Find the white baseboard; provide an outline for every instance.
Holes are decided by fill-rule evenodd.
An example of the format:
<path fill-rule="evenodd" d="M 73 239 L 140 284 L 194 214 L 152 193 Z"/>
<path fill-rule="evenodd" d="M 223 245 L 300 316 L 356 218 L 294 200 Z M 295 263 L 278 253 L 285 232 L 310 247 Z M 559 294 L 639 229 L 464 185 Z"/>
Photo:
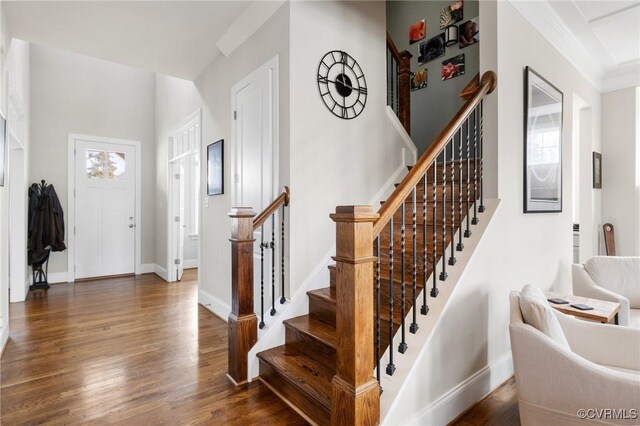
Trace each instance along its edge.
<path fill-rule="evenodd" d="M 163 279 L 168 282 L 169 281 L 168 276 L 168 270 L 156 264 L 153 264 L 154 268 L 153 272 L 157 275 Z"/>
<path fill-rule="evenodd" d="M 197 259 L 193 259 L 189 260 L 183 260 L 184 267 L 185 269 L 198 268 L 199 266 L 199 260 Z"/>
<path fill-rule="evenodd" d="M 0 359 L 8 342 L 9 335 L 9 331 L 8 323 L 0 327 Z"/>
<path fill-rule="evenodd" d="M 446 425 L 486 396 L 511 377 L 514 373 L 511 352 L 498 361 L 483 368 L 447 392 L 431 404 L 412 417 L 408 423 L 412 425 Z"/>
<path fill-rule="evenodd" d="M 231 312 L 231 307 L 227 304 L 204 290 L 200 289 L 198 293 L 198 303 L 202 305 L 226 322 Z"/>
<path fill-rule="evenodd" d="M 152 263 L 147 263 L 149 264 L 141 264 L 140 266 L 140 270 L 136 273 L 139 274 L 143 274 L 154 273 L 156 265 Z"/>

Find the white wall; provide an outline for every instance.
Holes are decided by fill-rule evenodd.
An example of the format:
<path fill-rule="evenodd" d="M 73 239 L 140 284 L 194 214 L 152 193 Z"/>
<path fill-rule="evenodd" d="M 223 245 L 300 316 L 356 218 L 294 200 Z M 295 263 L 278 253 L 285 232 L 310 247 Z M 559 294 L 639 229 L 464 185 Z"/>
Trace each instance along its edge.
<path fill-rule="evenodd" d="M 616 255 L 621 256 L 640 256 L 640 248 L 638 244 L 638 236 L 640 232 L 639 213 L 636 198 L 639 182 L 635 179 L 640 165 L 637 161 L 638 140 L 637 129 L 637 90 L 635 87 L 602 94 L 602 168 L 603 172 L 602 185 L 602 223 L 613 223 L 615 230 Z"/>
<path fill-rule="evenodd" d="M 431 413 L 424 409 L 444 396 L 452 396 L 451 390 L 473 377 L 479 377 L 488 383 L 490 376 L 474 376 L 487 367 L 489 372 L 509 361 L 510 345 L 508 333 L 509 313 L 508 293 L 528 283 L 538 286 L 544 290 L 571 291 L 572 236 L 571 169 L 572 102 L 574 92 L 589 104 L 593 112 L 590 124 L 591 144 L 600 146 L 600 94 L 508 2 L 491 2 L 490 9 L 497 7 L 497 28 L 490 28 L 482 15 L 483 39 L 494 30 L 498 41 L 497 61 L 498 91 L 491 96 L 497 96 L 497 109 L 487 102 L 484 109 L 489 122 L 497 120 L 497 141 L 485 138 L 488 149 L 496 151 L 499 171 L 497 178 L 498 194 L 502 201 L 452 298 L 450 306 L 443 314 L 441 325 L 434 332 L 432 345 L 425 356 L 418 361 L 423 367 L 410 380 L 389 418 L 389 424 L 424 423 Z M 563 212 L 554 214 L 523 214 L 523 166 L 523 70 L 528 64 L 564 93 L 563 164 Z M 477 401 L 490 389 L 486 386 L 478 386 L 471 401 Z M 463 406 L 449 415 L 451 420 L 467 407 Z"/>
<path fill-rule="evenodd" d="M 168 217 L 167 208 L 168 191 L 167 187 L 168 153 L 168 138 L 171 132 L 183 123 L 189 116 L 202 107 L 202 99 L 194 83 L 190 81 L 164 75 L 157 74 L 155 80 L 155 166 L 156 170 L 155 183 L 156 198 L 155 225 L 156 242 L 155 247 L 155 262 L 159 267 L 160 275 L 166 274 L 167 262 Z"/>
<path fill-rule="evenodd" d="M 232 207 L 231 196 L 231 171 L 233 144 L 231 137 L 231 87 L 272 58 L 277 55 L 279 59 L 279 129 L 280 167 L 279 186 L 289 185 L 289 68 L 289 3 L 283 6 L 259 29 L 243 44 L 226 57 L 221 56 L 204 71 L 194 82 L 203 102 L 202 117 L 201 174 L 203 201 L 201 220 L 201 244 L 200 289 L 199 302 L 205 305 L 210 305 L 222 318 L 227 318 L 231 297 L 231 252 L 229 240 L 231 229 L 231 223 L 228 214 Z M 225 139 L 224 156 L 224 194 L 206 198 L 206 145 L 221 139 Z M 292 188 L 293 194 L 296 198 L 296 189 Z"/>
<path fill-rule="evenodd" d="M 97 59 L 33 44 L 31 51 L 31 131 L 30 182 L 37 182 L 43 179 L 54 185 L 68 219 L 67 168 L 68 134 L 73 133 L 140 141 L 142 153 L 142 216 L 136 224 L 142 227 L 142 264 L 153 263 L 155 259 L 155 157 L 154 130 L 155 78 L 153 73 Z M 49 273 L 67 272 L 67 253 L 52 253 L 49 265 Z M 66 228 L 67 240 L 70 231 Z"/>
<path fill-rule="evenodd" d="M 29 149 L 29 126 L 30 116 L 29 112 L 30 74 L 29 57 L 30 47 L 29 43 L 11 38 L 11 34 L 7 25 L 5 15 L 0 4 L 0 110 L 5 118 L 11 121 L 12 130 L 20 139 L 27 154 Z M 9 170 L 5 176 L 5 186 L 0 188 L 0 352 L 8 338 L 9 325 L 8 321 L 9 309 L 8 287 L 9 283 L 8 266 L 8 183 L 12 176 Z M 9 96 L 7 90 L 9 79 L 12 83 L 14 100 L 9 114 Z M 21 114 L 17 114 L 13 107 L 18 107 Z M 21 170 L 26 174 L 28 170 Z M 8 164 L 10 170 L 12 164 Z"/>
<path fill-rule="evenodd" d="M 384 2 L 291 2 L 291 57 L 297 59 L 291 63 L 291 229 L 291 251 L 295 256 L 291 263 L 291 293 L 311 279 L 310 273 L 335 244 L 335 225 L 328 216 L 339 205 L 367 204 L 394 173 L 401 162 L 402 147 L 386 137 L 389 120 L 386 115 L 386 23 Z M 320 99 L 317 86 L 317 67 L 322 57 L 333 49 L 342 49 L 354 57 L 364 72 L 369 90 L 366 107 L 360 116 L 353 120 L 343 120 L 331 114 Z"/>

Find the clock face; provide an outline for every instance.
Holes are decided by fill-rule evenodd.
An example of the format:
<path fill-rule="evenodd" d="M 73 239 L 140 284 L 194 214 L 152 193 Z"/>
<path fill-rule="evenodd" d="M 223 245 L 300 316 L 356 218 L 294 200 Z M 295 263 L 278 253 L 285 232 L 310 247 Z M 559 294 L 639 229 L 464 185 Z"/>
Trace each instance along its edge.
<path fill-rule="evenodd" d="M 356 60 L 347 53 L 339 50 L 335 50 L 327 53 L 322 59 L 318 68 L 317 79 L 320 96 L 327 107 L 334 115 L 344 119 L 352 119 L 358 116 L 365 108 L 367 97 L 367 89 L 366 80 L 363 72 Z"/>

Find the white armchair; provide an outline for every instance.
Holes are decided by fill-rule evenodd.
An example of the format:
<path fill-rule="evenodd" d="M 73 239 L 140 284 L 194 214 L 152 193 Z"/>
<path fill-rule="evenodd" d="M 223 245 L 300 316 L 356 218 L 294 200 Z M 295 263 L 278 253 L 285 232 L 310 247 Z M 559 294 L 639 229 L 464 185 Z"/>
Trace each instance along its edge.
<path fill-rule="evenodd" d="M 511 311 L 510 333 L 521 422 L 523 426 L 532 425 L 625 424 L 638 424 L 640 417 L 640 330 L 627 327 L 581 321 L 553 310 L 553 314 L 545 313 L 555 322 L 554 327 L 559 325 L 567 341 L 555 339 L 524 322 L 520 304 L 520 292 L 512 292 L 510 297 Z M 580 415 L 582 409 L 614 409 L 625 420 L 601 414 L 596 420 L 597 412 L 587 411 L 585 420 Z"/>
<path fill-rule="evenodd" d="M 623 257 L 597 256 L 586 261 L 584 265 L 574 264 L 572 269 L 573 293 L 579 296 L 621 303 L 621 308 L 619 314 L 619 324 L 633 327 L 640 328 L 640 257 Z"/>

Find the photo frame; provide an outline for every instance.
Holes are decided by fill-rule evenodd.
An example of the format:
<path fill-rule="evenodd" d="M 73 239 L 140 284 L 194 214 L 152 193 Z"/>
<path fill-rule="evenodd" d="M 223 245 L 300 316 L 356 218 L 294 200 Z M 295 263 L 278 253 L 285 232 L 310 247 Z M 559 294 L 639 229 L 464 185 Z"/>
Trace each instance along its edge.
<path fill-rule="evenodd" d="M 207 196 L 224 194 L 224 140 L 222 139 L 213 143 L 212 143 L 207 146 Z"/>
<path fill-rule="evenodd" d="M 562 143 L 563 121 L 563 93 L 530 67 L 526 67 L 524 71 L 524 127 L 524 213 L 555 213 L 562 212 Z"/>
<path fill-rule="evenodd" d="M 0 187 L 4 187 L 5 173 L 6 167 L 7 147 L 7 143 L 6 120 L 0 112 Z"/>
<path fill-rule="evenodd" d="M 595 189 L 602 189 L 602 157 L 601 153 L 593 152 L 592 157 L 592 165 L 593 187 Z"/>
<path fill-rule="evenodd" d="M 422 19 L 410 25 L 409 30 L 409 44 L 413 44 L 425 38 L 426 34 L 426 19 Z"/>

